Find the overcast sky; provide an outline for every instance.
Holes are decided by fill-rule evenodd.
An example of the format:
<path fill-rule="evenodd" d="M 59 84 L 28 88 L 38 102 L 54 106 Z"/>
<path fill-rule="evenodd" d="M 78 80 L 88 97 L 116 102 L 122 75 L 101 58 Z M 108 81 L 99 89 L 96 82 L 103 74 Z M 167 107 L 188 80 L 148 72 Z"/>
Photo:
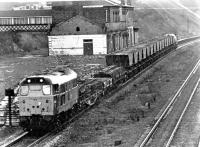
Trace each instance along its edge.
<path fill-rule="evenodd" d="M 177 7 L 181 6 L 176 4 L 181 4 L 187 7 L 199 7 L 200 9 L 200 0 L 132 0 L 134 3 L 137 2 L 148 4 L 150 7 L 152 3 L 153 4 L 157 4 L 157 7 L 174 7 L 172 6 L 176 7 L 177 5 Z M 22 4 L 18 2 L 44 2 L 48 0 L 0 0 L 0 10 L 7 10 L 13 8 L 11 7 L 15 5 L 19 5 Z M 63 0 L 66 1 L 71 1 L 69 0 Z M 53 1 L 57 1 L 59 0 L 55 0 Z"/>

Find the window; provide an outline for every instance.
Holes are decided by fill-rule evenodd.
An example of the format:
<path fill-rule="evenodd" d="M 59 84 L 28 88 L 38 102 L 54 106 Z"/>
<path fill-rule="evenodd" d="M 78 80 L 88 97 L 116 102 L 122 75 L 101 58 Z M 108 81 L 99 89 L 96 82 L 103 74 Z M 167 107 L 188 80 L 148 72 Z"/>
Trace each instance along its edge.
<path fill-rule="evenodd" d="M 60 93 L 66 92 L 65 91 L 65 85 L 63 83 L 60 87 Z"/>
<path fill-rule="evenodd" d="M 119 22 L 120 20 L 119 15 L 119 11 L 113 11 L 113 22 Z"/>
<path fill-rule="evenodd" d="M 75 78 L 73 81 L 73 87 L 76 87 L 77 85 L 77 80 Z"/>
<path fill-rule="evenodd" d="M 13 20 L 15 25 L 16 24 L 25 24 L 25 18 L 22 18 L 18 17 L 20 18 L 14 18 Z"/>
<path fill-rule="evenodd" d="M 76 31 L 79 32 L 80 31 L 80 27 L 76 27 Z"/>
<path fill-rule="evenodd" d="M 50 17 L 43 17 L 43 21 L 42 24 L 51 24 L 52 22 L 52 17 L 48 16 Z"/>
<path fill-rule="evenodd" d="M 68 91 L 69 90 L 69 86 L 67 82 L 65 85 L 65 91 Z"/>
<path fill-rule="evenodd" d="M 60 101 L 60 105 L 64 105 L 65 103 L 65 94 L 63 94 L 62 96 L 61 94 Z"/>
<path fill-rule="evenodd" d="M 49 85 L 43 85 L 42 89 L 44 94 L 46 95 L 50 95 L 51 93 L 51 86 Z"/>
<path fill-rule="evenodd" d="M 23 95 L 28 95 L 29 88 L 27 87 L 29 86 L 21 86 L 20 89 L 20 94 Z"/>
<path fill-rule="evenodd" d="M 35 19 L 35 23 L 38 24 L 42 24 L 42 17 L 36 17 Z"/>
<path fill-rule="evenodd" d="M 0 24 L 5 25 L 13 24 L 12 23 L 12 18 L 0 18 Z"/>
<path fill-rule="evenodd" d="M 73 85 L 73 81 L 70 81 L 69 84 L 69 89 L 72 89 Z"/>
<path fill-rule="evenodd" d="M 122 15 L 126 15 L 127 11 L 128 10 L 124 9 L 122 11 Z"/>
<path fill-rule="evenodd" d="M 35 24 L 35 17 L 29 17 L 29 24 Z"/>
<path fill-rule="evenodd" d="M 54 84 L 53 87 L 53 94 L 55 94 L 59 93 L 59 85 L 58 84 Z"/>

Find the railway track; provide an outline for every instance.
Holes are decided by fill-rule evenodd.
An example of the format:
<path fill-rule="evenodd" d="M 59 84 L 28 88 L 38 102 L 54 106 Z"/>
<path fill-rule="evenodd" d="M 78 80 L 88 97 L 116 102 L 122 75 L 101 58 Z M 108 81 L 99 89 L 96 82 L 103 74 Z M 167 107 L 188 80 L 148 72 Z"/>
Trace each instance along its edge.
<path fill-rule="evenodd" d="M 106 98 L 111 96 L 117 92 L 118 91 L 129 85 L 129 83 L 130 83 L 137 78 L 143 73 L 148 70 L 155 64 L 167 56 L 171 53 L 175 51 L 176 50 L 171 50 L 173 51 L 168 52 L 160 57 L 160 54 L 159 56 L 155 56 L 156 59 L 151 59 L 151 58 L 144 63 L 145 64 L 149 62 L 150 63 L 152 63 L 152 64 L 150 64 L 145 68 L 124 83 L 120 85 L 117 89 L 113 90 L 107 95 L 104 97 Z M 50 132 L 48 133 L 39 138 L 35 139 L 35 138 L 27 144 L 24 146 L 32 147 L 37 145 L 43 141 L 47 138 L 51 137 L 51 136 L 55 135 L 55 132 L 57 132 L 57 129 Z M 20 135 L 20 136 L 8 143 L 3 146 L 3 147 L 16 146 L 18 145 L 16 144 L 24 141 L 22 140 L 26 140 L 29 139 L 30 141 L 30 137 L 27 138 L 28 134 L 29 134 L 28 132 L 24 132 L 24 133 Z M 60 126 L 61 128 L 66 127 L 72 122 L 76 120 L 81 115 L 92 107 L 93 106 L 88 106 L 88 107 L 79 112 L 79 113 L 72 118 L 67 121 L 61 126 Z M 178 49 L 184 46 L 191 44 L 191 43 L 185 43 L 184 41 L 184 45 L 180 47 L 178 47 Z M 144 144 L 145 145 L 148 140 L 148 139 L 149 138 L 145 139 Z M 142 63 L 139 68 L 143 68 L 144 65 Z M 162 119 L 161 117 L 160 122 Z M 199 64 L 200 62 L 200 61 L 198 62 Z M 184 84 L 186 82 L 185 80 Z M 153 128 L 156 129 L 156 127 Z M 165 114 L 167 111 L 166 109 L 166 111 Z M 193 43 L 195 42 L 191 42 Z M 152 61 L 150 62 L 148 61 Z M 152 132 L 154 132 L 153 130 Z M 150 134 L 149 136 L 151 136 Z M 159 122 L 158 123 L 159 125 Z M 153 63 L 152 62 L 153 61 Z"/>
<path fill-rule="evenodd" d="M 58 131 L 61 131 L 61 129 L 66 127 L 71 123 L 81 116 L 84 113 L 92 107 L 90 106 L 88 106 L 88 107 L 79 112 L 78 114 L 71 118 L 63 124 L 57 128 L 56 128 L 50 132 L 47 133 L 40 137 L 36 138 L 35 137 L 34 135 L 32 139 L 30 135 L 29 137 L 29 132 L 25 132 L 21 135 L 15 139 L 11 141 L 4 145 L 2 146 L 5 147 L 17 146 L 32 147 L 38 145 L 39 143 L 50 137 L 55 135 Z M 27 141 L 28 140 L 30 141 Z"/>
<path fill-rule="evenodd" d="M 18 143 L 20 141 L 27 136 L 28 136 L 29 132 L 24 132 L 22 133 L 17 137 L 11 141 L 1 146 L 4 147 L 9 147 L 13 145 Z"/>
<path fill-rule="evenodd" d="M 199 79 L 196 84 L 192 92 L 192 94 L 191 94 L 189 99 L 183 110 L 183 113 L 182 111 L 181 115 L 178 120 L 170 136 L 170 137 L 167 142 L 165 147 L 169 147 L 172 141 L 179 126 L 181 121 L 182 121 L 183 117 L 183 116 L 185 113 L 191 101 L 198 86 L 200 81 L 200 79 Z"/>
<path fill-rule="evenodd" d="M 173 107 L 178 98 L 182 92 L 184 88 L 187 84 L 189 80 L 197 70 L 200 65 L 200 58 L 192 70 L 176 93 L 166 107 L 162 112 L 158 118 L 155 118 L 155 123 L 146 136 L 142 141 L 139 146 L 141 147 L 148 146 L 149 141 L 151 140 L 159 127 L 159 126 L 161 123 L 172 110 Z M 180 117 L 179 118 L 175 127 L 171 134 L 169 139 L 166 145 L 166 147 L 169 147 L 170 144 L 177 129 L 184 114 L 188 106 L 195 91 L 198 85 L 199 81 L 198 81 L 194 88 L 192 92 L 192 94 L 189 99 Z M 189 42 L 188 46 L 190 44 Z M 183 47 L 182 45 L 181 47 Z"/>

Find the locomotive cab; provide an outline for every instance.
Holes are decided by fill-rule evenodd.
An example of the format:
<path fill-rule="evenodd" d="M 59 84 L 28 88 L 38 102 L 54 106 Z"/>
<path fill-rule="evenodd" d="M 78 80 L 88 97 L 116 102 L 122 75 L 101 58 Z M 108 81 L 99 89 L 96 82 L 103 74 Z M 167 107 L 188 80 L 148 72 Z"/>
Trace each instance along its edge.
<path fill-rule="evenodd" d="M 24 79 L 20 84 L 18 99 L 19 101 L 19 107 L 20 125 L 25 128 L 30 129 L 44 129 L 53 123 L 58 117 L 62 113 L 67 113 L 68 110 L 72 109 L 75 104 L 77 103 L 78 99 L 78 88 L 76 80 L 77 80 L 77 73 L 69 69 L 65 72 L 55 71 L 51 73 L 31 76 Z"/>
<path fill-rule="evenodd" d="M 19 100 L 20 116 L 24 116 L 41 115 L 53 115 L 53 104 L 52 89 L 52 85 L 48 79 L 45 79 L 41 77 L 35 77 L 31 78 L 28 78 L 24 80 L 21 84 L 19 92 Z"/>

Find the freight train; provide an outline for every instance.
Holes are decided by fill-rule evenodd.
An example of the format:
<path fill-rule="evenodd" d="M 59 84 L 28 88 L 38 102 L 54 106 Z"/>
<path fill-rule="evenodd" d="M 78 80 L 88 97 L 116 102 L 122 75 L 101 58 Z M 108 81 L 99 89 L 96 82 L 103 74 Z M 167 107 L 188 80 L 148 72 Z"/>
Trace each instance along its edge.
<path fill-rule="evenodd" d="M 50 129 L 67 120 L 68 118 L 73 117 L 74 114 L 80 110 L 88 106 L 94 105 L 97 101 L 110 91 L 126 81 L 135 75 L 143 69 L 148 66 L 153 62 L 171 50 L 176 49 L 177 45 L 177 41 L 176 36 L 172 34 L 167 34 L 163 38 L 155 40 L 149 43 L 136 46 L 131 48 L 131 49 L 119 51 L 108 55 L 106 55 L 106 59 L 107 67 L 104 69 L 94 74 L 89 78 L 80 81 L 76 72 L 68 68 L 63 70 L 64 69 L 57 69 L 47 73 L 43 74 L 36 75 L 30 76 L 22 80 L 19 85 L 19 91 L 18 95 L 19 107 L 20 125 L 24 128 L 28 130 L 42 130 Z"/>

